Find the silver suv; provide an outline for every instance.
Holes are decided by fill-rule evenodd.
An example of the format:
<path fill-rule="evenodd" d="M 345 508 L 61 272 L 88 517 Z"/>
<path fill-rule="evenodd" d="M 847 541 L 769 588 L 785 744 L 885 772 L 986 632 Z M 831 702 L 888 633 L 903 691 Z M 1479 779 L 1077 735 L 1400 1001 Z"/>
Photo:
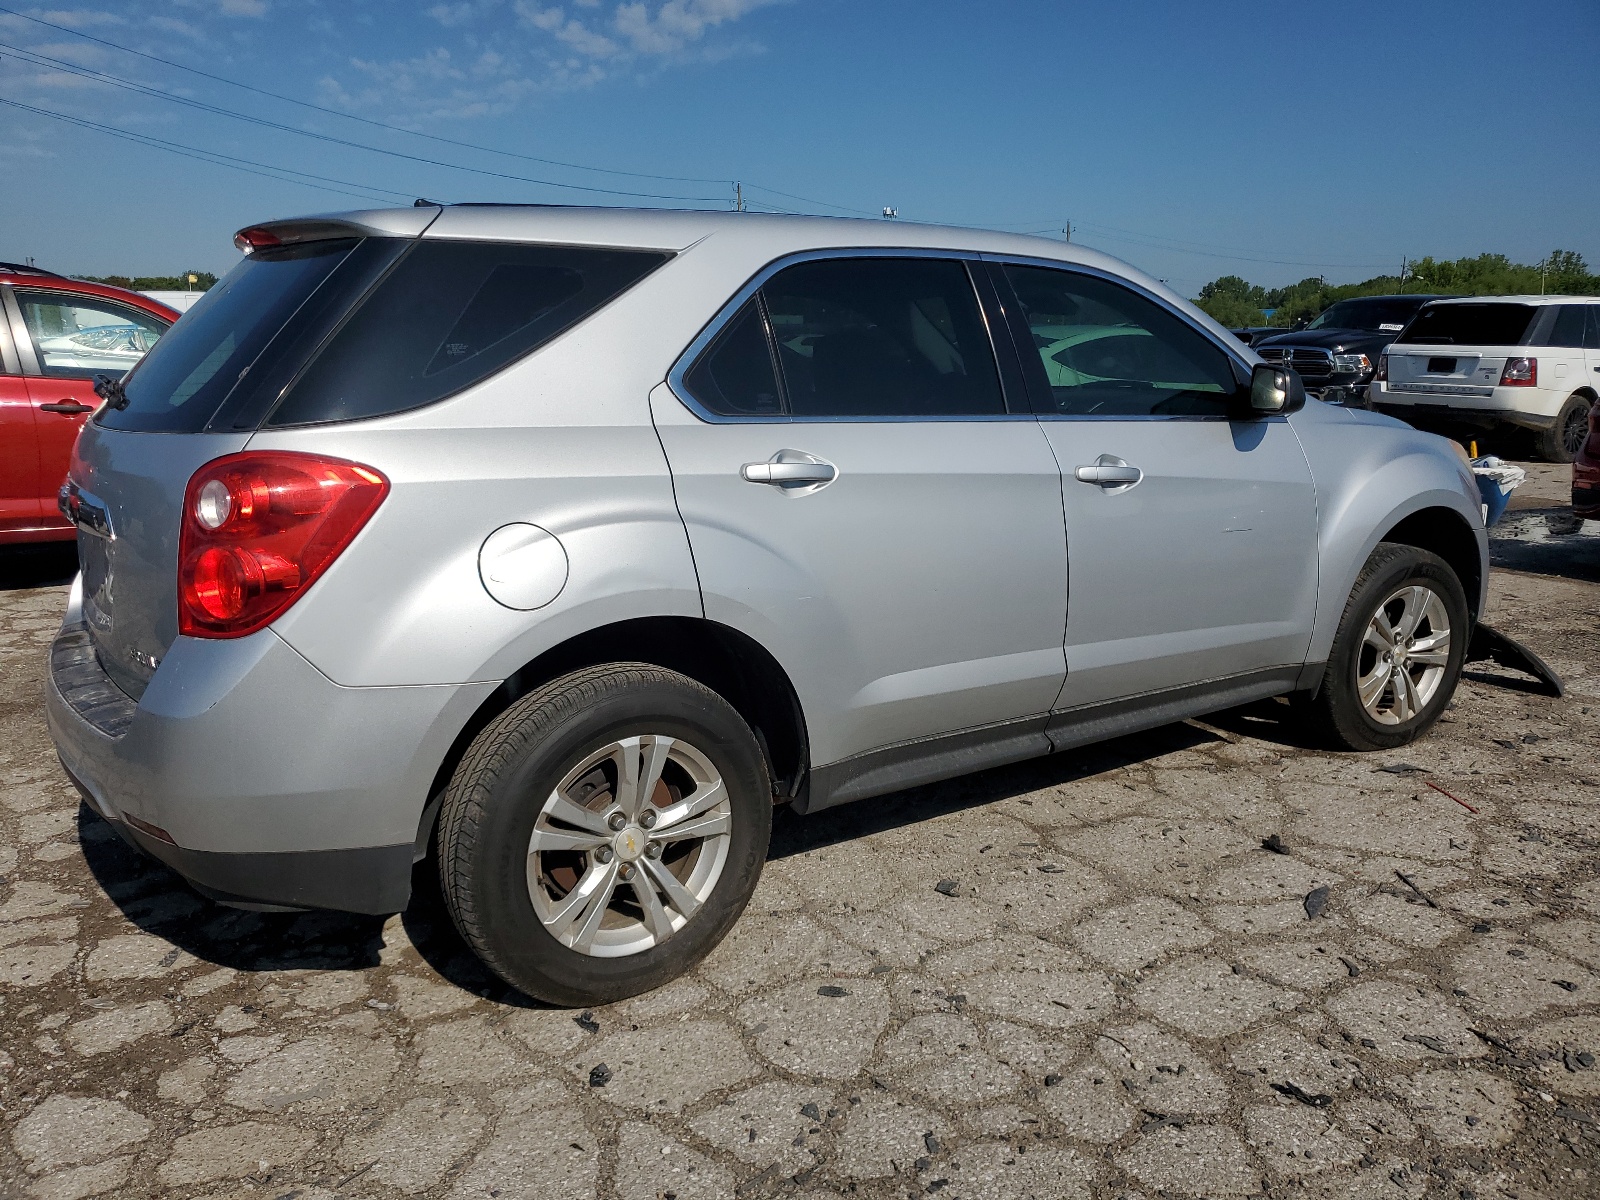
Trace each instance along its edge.
<path fill-rule="evenodd" d="M 225 904 L 384 913 L 407 905 L 414 864 L 432 855 L 459 932 L 506 981 L 547 1002 L 588 1005 L 650 989 L 684 970 L 724 936 L 757 885 L 776 803 L 804 813 L 1269 697 L 1287 696 L 1333 746 L 1394 748 L 1426 731 L 1450 698 L 1486 584 L 1486 541 L 1471 472 L 1453 444 L 1380 415 L 1308 403 L 1295 374 L 1267 364 L 1156 281 L 1092 250 L 1033 238 L 904 224 L 718 213 L 431 205 L 270 223 L 240 233 L 244 260 L 166 335 L 86 425 L 61 502 L 79 528 L 81 575 L 52 654 L 48 722 L 63 761 L 95 809 L 129 840 Z"/>

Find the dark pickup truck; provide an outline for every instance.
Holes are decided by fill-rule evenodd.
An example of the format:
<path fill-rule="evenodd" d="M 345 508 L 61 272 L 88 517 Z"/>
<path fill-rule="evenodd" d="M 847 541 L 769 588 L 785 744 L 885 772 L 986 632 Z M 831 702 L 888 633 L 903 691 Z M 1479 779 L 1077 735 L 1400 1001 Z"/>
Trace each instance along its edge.
<path fill-rule="evenodd" d="M 1360 296 L 1335 303 L 1302 328 L 1257 340 L 1252 347 L 1265 361 L 1289 365 L 1301 375 L 1306 391 L 1328 402 L 1362 407 L 1366 406 L 1366 390 L 1381 351 L 1393 342 L 1424 303 L 1443 297 L 1433 295 Z"/>

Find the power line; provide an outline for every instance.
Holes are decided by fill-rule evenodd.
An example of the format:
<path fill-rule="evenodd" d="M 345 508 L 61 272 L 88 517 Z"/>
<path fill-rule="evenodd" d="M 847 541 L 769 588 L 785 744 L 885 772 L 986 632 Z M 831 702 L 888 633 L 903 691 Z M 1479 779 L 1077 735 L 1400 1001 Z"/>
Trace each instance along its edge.
<path fill-rule="evenodd" d="M 300 183 L 364 200 L 393 204 L 396 198 L 407 198 L 408 194 L 370 185 L 327 177 L 238 157 L 170 141 L 38 107 L 0 96 L 0 103 L 17 109 L 63 121 L 152 148 L 161 149 L 187 157 L 283 182 Z"/>
<path fill-rule="evenodd" d="M 552 181 L 463 165 L 387 149 L 283 124 L 178 95 L 158 88 L 133 82 L 0 42 L 0 46 L 34 61 L 33 65 L 47 66 L 124 89 L 198 110 L 325 142 L 431 166 L 468 172 L 514 182 L 635 199 L 669 200 L 683 202 L 716 202 L 719 197 L 687 196 L 639 192 Z"/>
<path fill-rule="evenodd" d="M 698 177 L 681 177 L 605 168 L 529 155 L 430 134 L 345 112 L 264 89 L 167 59 L 6 7 L 0 5 L 0 12 L 113 49 L 223 84 L 328 115 L 378 128 L 451 146 L 571 169 L 636 178 L 689 183 L 724 183 L 726 180 Z"/>

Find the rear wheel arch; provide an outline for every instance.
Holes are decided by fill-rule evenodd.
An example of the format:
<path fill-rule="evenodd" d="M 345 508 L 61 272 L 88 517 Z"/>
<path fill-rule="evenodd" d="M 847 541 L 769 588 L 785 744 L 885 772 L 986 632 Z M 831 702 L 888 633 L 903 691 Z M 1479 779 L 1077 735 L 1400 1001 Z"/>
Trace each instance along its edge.
<path fill-rule="evenodd" d="M 518 699 L 554 679 L 585 668 L 613 662 L 647 663 L 683 674 L 722 696 L 751 727 L 765 756 L 776 802 L 794 796 L 808 766 L 808 743 L 803 709 L 787 672 L 761 644 L 733 628 L 701 618 L 663 616 L 632 619 L 594 628 L 550 648 L 516 670 L 481 704 L 458 733 L 434 777 L 418 833 L 418 848 L 424 847 L 437 817 L 438 801 L 474 738 Z"/>
<path fill-rule="evenodd" d="M 1407 545 L 1433 553 L 1446 562 L 1456 574 L 1466 594 L 1470 618 L 1475 622 L 1478 618 L 1484 567 L 1476 535 L 1470 525 L 1458 512 L 1446 507 L 1429 507 L 1410 514 L 1381 535 L 1378 541 Z"/>

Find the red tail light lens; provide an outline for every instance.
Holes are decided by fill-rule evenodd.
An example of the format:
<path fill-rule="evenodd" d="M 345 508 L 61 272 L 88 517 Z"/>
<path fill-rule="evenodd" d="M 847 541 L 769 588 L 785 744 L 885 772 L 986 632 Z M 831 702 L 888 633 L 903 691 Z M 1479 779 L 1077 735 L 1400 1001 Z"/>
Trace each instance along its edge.
<path fill-rule="evenodd" d="M 179 553 L 179 627 L 182 635 L 212 638 L 240 637 L 259 630 L 285 612 L 350 543 L 380 505 L 390 489 L 387 478 L 371 468 L 343 460 L 290 452 L 247 452 L 214 460 L 193 475 L 186 489 Z"/>
<path fill-rule="evenodd" d="M 1389 359 L 1386 351 L 1379 354 L 1375 375 L 1375 381 L 1380 382 L 1388 382 L 1388 371 Z"/>
<path fill-rule="evenodd" d="M 1537 358 L 1509 358 L 1505 364 L 1500 381 L 1500 386 L 1537 386 Z"/>

